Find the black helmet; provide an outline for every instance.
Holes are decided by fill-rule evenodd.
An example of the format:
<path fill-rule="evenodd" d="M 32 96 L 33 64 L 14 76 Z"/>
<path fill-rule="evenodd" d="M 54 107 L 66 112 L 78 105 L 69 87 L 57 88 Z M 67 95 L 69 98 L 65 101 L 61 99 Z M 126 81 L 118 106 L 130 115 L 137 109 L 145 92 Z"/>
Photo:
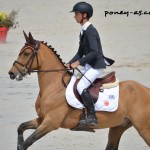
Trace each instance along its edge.
<path fill-rule="evenodd" d="M 93 13 L 93 9 L 91 5 L 85 2 L 80 2 L 76 4 L 75 4 L 72 11 L 70 12 L 76 12 L 87 13 L 87 14 L 89 18 L 92 17 Z"/>

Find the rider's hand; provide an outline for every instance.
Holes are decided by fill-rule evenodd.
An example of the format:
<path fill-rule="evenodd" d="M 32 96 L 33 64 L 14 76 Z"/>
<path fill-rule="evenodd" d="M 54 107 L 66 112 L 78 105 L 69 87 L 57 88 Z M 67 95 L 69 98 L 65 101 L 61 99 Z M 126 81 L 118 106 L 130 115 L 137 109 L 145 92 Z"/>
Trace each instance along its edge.
<path fill-rule="evenodd" d="M 80 63 L 77 59 L 77 61 L 71 64 L 71 68 L 75 69 L 76 68 L 80 65 Z"/>

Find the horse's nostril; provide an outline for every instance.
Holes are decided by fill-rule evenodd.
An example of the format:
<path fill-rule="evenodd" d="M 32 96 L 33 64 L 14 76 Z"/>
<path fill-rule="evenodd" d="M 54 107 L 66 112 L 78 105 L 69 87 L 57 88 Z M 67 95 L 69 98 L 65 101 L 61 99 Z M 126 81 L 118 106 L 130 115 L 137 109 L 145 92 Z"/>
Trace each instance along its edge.
<path fill-rule="evenodd" d="M 11 79 L 15 79 L 16 76 L 15 75 L 13 72 L 9 72 L 10 77 Z"/>
<path fill-rule="evenodd" d="M 14 73 L 12 72 L 8 72 L 9 75 L 14 75 Z"/>

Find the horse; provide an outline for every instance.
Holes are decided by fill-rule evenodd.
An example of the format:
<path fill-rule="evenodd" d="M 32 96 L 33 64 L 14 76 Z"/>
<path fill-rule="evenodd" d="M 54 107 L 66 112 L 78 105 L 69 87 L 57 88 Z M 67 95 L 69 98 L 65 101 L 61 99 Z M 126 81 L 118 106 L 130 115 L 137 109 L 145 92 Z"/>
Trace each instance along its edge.
<path fill-rule="evenodd" d="M 30 32 L 29 32 L 28 36 L 24 31 L 24 35 L 26 42 L 22 49 L 21 49 L 17 59 L 13 64 L 9 71 L 10 78 L 15 79 L 19 76 L 20 79 L 33 72 L 37 72 L 39 85 L 39 93 L 35 103 L 35 107 L 38 117 L 30 121 L 25 122 L 20 124 L 17 131 L 18 133 L 18 137 L 17 150 L 26 150 L 36 141 L 41 138 L 48 133 L 59 128 L 72 129 L 77 125 L 82 114 L 82 110 L 78 109 L 72 107 L 67 103 L 65 95 L 66 89 L 65 85 L 69 83 L 71 76 L 70 71 L 67 70 L 64 64 L 57 53 L 52 46 L 48 46 L 47 43 L 35 40 Z M 130 80 L 119 82 L 119 101 L 118 108 L 115 112 L 111 112 L 97 111 L 96 114 L 99 123 L 97 128 L 93 130 L 109 128 L 108 139 L 107 145 L 105 150 L 118 150 L 121 137 L 124 132 L 129 128 L 133 126 L 149 147 L 150 145 L 150 88 L 146 87 L 138 82 Z M 25 141 L 23 135 L 24 131 L 28 129 L 36 129 Z"/>

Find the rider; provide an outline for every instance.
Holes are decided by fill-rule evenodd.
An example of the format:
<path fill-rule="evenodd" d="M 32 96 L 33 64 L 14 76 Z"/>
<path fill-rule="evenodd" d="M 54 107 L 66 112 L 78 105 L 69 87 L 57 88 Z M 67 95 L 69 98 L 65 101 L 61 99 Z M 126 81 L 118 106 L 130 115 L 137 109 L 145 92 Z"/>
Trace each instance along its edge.
<path fill-rule="evenodd" d="M 73 9 L 74 10 L 70 11 L 75 13 L 74 17 L 77 23 L 81 24 L 80 35 L 80 41 L 78 50 L 75 56 L 71 59 L 67 65 L 68 68 L 76 68 L 80 65 L 85 67 L 81 70 L 84 74 L 80 80 L 77 86 L 77 90 L 81 96 L 82 99 L 84 104 L 87 109 L 89 114 L 86 119 L 86 123 L 90 126 L 95 127 L 97 127 L 98 123 L 97 118 L 95 113 L 95 109 L 93 101 L 93 99 L 90 95 L 87 89 L 95 79 L 103 73 L 103 71 L 106 67 L 106 61 L 109 65 L 113 65 L 114 61 L 108 58 L 104 57 L 102 49 L 99 35 L 97 31 L 93 25 L 89 21 L 93 14 L 93 9 L 91 5 L 85 2 L 78 2 L 78 3 L 74 5 Z M 85 122 L 85 120 L 81 120 L 80 122 Z"/>

